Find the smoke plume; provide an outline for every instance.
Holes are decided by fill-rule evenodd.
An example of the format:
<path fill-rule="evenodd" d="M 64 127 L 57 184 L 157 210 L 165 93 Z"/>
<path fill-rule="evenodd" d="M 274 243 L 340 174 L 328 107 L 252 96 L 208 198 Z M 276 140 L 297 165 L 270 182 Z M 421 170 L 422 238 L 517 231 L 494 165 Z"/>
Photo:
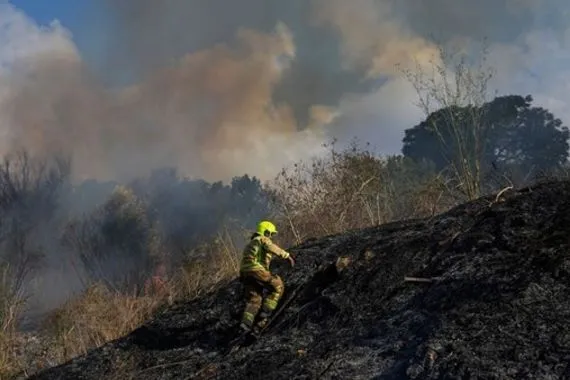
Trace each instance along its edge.
<path fill-rule="evenodd" d="M 246 173 L 270 179 L 284 164 L 322 152 L 321 143 L 330 137 L 349 138 L 356 136 L 374 143 L 383 153 L 398 153 L 403 131 L 419 121 L 422 116 L 414 106 L 415 93 L 394 67 L 399 64 L 409 67 L 415 61 L 428 65 L 440 45 L 467 47 L 486 36 L 490 43 L 490 61 L 499 73 L 494 84 L 500 92 L 530 93 L 562 119 L 569 116 L 566 98 L 570 34 L 567 14 L 556 10 L 564 4 L 561 0 L 550 0 L 539 3 L 526 0 L 431 0 L 423 3 L 413 0 L 297 0 L 283 1 L 242 0 L 236 3 L 219 0 L 172 0 L 164 3 L 148 0 L 109 0 L 98 3 L 100 14 L 106 15 L 104 27 L 85 21 L 85 26 L 102 41 L 95 60 L 86 58 L 68 30 L 57 22 L 41 27 L 11 5 L 0 5 L 0 88 L 1 154 L 24 147 L 35 154 L 71 153 L 75 178 L 125 179 L 143 175 L 156 168 L 175 165 L 183 174 L 210 180 L 225 179 Z"/>

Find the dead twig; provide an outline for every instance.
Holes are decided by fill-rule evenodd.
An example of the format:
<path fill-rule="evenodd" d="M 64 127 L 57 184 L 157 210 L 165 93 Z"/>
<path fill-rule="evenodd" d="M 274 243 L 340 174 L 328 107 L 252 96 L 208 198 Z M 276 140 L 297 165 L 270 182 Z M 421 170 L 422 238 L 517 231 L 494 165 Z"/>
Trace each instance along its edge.
<path fill-rule="evenodd" d="M 441 278 L 437 277 L 427 278 L 413 277 L 409 276 L 405 276 L 404 278 L 404 282 L 426 283 L 430 283 L 435 282 L 441 280 Z"/>
<path fill-rule="evenodd" d="M 501 196 L 506 192 L 513 189 L 515 187 L 511 186 L 507 186 L 497 193 L 494 203 L 498 203 L 500 199 Z"/>

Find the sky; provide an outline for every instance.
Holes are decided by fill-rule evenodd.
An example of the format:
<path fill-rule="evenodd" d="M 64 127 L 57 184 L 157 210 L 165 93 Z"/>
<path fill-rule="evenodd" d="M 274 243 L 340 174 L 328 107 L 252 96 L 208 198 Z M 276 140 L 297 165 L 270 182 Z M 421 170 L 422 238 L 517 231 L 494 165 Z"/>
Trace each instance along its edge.
<path fill-rule="evenodd" d="M 96 60 L 98 49 L 103 47 L 102 37 L 104 34 L 105 16 L 103 10 L 97 6 L 97 1 L 93 0 L 58 0 L 54 1 L 38 0 L 14 0 L 7 3 L 11 4 L 18 10 L 29 17 L 38 27 L 47 27 L 54 21 L 58 21 L 67 29 L 71 32 L 74 41 L 83 56 L 88 60 Z"/>
<path fill-rule="evenodd" d="M 75 178 L 129 179 L 163 166 L 176 166 L 182 175 L 222 181 L 246 173 L 270 180 L 283 166 L 323 153 L 323 143 L 334 137 L 346 142 L 354 137 L 371 143 L 382 154 L 400 153 L 403 131 L 418 123 L 425 116 L 415 104 L 418 94 L 395 67 L 428 67 L 440 47 L 469 49 L 484 38 L 489 40 L 488 63 L 497 71 L 491 87 L 499 93 L 533 94 L 535 105 L 545 106 L 566 124 L 570 122 L 568 91 L 570 84 L 570 6 L 563 0 L 425 0 L 350 0 L 275 0 L 97 0 L 15 0 L 0 2 L 0 155 L 22 147 L 39 156 L 62 152 L 71 154 Z"/>

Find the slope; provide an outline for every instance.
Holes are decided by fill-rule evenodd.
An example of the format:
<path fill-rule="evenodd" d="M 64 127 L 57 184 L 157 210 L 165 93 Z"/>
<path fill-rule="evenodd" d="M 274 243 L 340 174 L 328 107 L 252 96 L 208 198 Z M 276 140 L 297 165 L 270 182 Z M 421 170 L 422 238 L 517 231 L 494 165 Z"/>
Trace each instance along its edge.
<path fill-rule="evenodd" d="M 570 377 L 570 305 L 568 301 L 570 282 L 570 181 L 545 183 L 464 204 L 431 219 L 404 221 L 307 242 L 291 251 L 297 256 L 297 266 L 291 270 L 285 265 L 276 265 L 276 270 L 284 277 L 289 291 L 302 286 L 297 296 L 272 327 L 256 342 L 228 355 L 228 350 L 241 308 L 240 287 L 236 281 L 217 291 L 192 302 L 178 304 L 159 313 L 154 320 L 123 338 L 96 349 L 61 366 L 49 369 L 31 378 L 36 380 L 125 378 L 144 379 L 514 379 L 560 379 Z M 404 276 L 435 278 L 430 282 L 404 282 Z"/>

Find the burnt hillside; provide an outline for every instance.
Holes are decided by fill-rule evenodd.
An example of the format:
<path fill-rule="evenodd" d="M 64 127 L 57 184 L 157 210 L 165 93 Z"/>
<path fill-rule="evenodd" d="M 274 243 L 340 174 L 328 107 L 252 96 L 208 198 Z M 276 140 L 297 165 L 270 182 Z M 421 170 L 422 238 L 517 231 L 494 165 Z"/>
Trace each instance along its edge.
<path fill-rule="evenodd" d="M 284 264 L 274 266 L 284 277 L 289 291 L 301 286 L 298 295 L 269 331 L 256 342 L 228 355 L 228 347 L 242 304 L 237 281 L 197 301 L 176 305 L 163 311 L 152 321 L 129 335 L 63 365 L 39 373 L 32 379 L 100 379 L 113 378 L 154 379 L 519 379 L 570 379 L 570 305 L 568 298 L 570 283 L 570 182 L 553 182 L 506 193 L 497 202 L 495 195 L 462 205 L 434 218 L 395 223 L 307 242 L 293 250 L 298 263 L 292 270 Z M 429 283 L 404 281 L 405 276 L 435 279 Z"/>

